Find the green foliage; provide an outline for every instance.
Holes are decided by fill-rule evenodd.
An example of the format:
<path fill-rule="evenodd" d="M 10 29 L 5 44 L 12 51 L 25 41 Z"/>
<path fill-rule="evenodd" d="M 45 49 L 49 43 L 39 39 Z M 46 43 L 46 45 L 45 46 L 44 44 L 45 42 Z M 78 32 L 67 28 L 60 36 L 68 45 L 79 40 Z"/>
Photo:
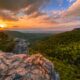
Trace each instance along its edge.
<path fill-rule="evenodd" d="M 0 50 L 7 52 L 11 52 L 13 48 L 15 43 L 12 38 L 11 38 L 6 34 L 4 32 L 0 32 Z"/>
<path fill-rule="evenodd" d="M 15 35 L 13 31 L 13 33 L 9 35 L 8 33 L 0 32 L 0 50 L 2 50 L 8 52 L 12 51 L 13 47 L 14 47 L 15 43 L 11 37 L 8 37 L 11 35 L 15 37 L 24 38 L 28 39 L 32 42 L 33 40 L 33 42 L 37 40 L 42 39 L 42 40 L 36 42 L 32 44 L 30 51 L 31 51 L 30 54 L 32 54 L 36 52 L 38 53 L 39 52 L 47 58 L 52 61 L 55 66 L 55 68 L 60 74 L 61 80 L 80 80 L 80 30 L 74 30 L 72 31 L 58 34 L 48 37 L 47 36 L 51 35 L 50 34 L 46 36 L 42 34 L 35 34 L 35 37 L 34 34 L 30 34 L 29 36 L 29 33 L 26 37 L 26 35 L 22 33 L 21 35 L 21 33 L 17 34 L 16 32 Z M 41 38 L 45 37 L 47 38 L 44 39 Z M 44 36 L 42 37 L 41 35 L 42 35 Z"/>
<path fill-rule="evenodd" d="M 80 78 L 80 30 L 74 30 L 72 31 L 67 32 L 63 33 L 62 33 L 52 36 L 46 38 L 42 40 L 38 41 L 32 45 L 32 51 L 36 51 L 41 53 L 46 56 L 46 57 L 52 61 L 54 61 L 55 67 L 57 71 L 58 69 L 58 73 L 59 72 L 61 76 L 61 80 L 79 80 Z"/>
<path fill-rule="evenodd" d="M 10 36 L 15 38 L 15 37 L 27 40 L 31 43 L 33 43 L 33 42 L 41 39 L 45 37 L 47 37 L 53 34 L 51 33 L 25 33 L 17 31 L 6 31 L 4 32 Z"/>

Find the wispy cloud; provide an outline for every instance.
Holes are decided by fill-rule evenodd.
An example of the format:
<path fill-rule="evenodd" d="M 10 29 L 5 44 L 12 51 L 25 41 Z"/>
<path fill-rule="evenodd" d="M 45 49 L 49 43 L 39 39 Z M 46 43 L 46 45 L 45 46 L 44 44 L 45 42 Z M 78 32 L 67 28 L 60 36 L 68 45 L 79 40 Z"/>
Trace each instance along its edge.
<path fill-rule="evenodd" d="M 76 2 L 72 4 L 69 8 L 63 15 L 64 16 L 80 16 L 80 0 L 76 0 Z"/>
<path fill-rule="evenodd" d="M 78 26 L 80 25 L 80 0 L 66 0 L 69 3 L 73 5 L 69 6 L 65 9 L 56 9 L 55 4 L 55 0 L 52 1 L 54 2 L 51 10 L 48 9 L 48 11 L 45 11 L 44 8 L 46 6 L 50 7 L 47 5 L 49 4 L 51 0 L 0 0 L 0 19 L 7 20 L 8 20 L 8 21 L 8 24 L 12 25 L 11 26 L 7 28 L 18 29 L 27 29 L 40 28 L 44 29 L 43 28 L 47 29 L 50 28 L 50 29 L 57 28 L 67 27 Z M 64 4 L 65 0 L 60 0 L 56 0 L 56 4 L 62 6 Z M 10 21 L 11 21 L 13 22 L 9 22 Z M 23 14 L 20 14 L 21 13 Z"/>
<path fill-rule="evenodd" d="M 5 15 L 1 16 L 7 18 L 5 17 L 6 13 L 7 12 L 3 12 L 3 10 L 7 10 L 8 13 L 7 16 L 10 16 L 11 13 L 14 13 L 15 15 L 19 13 L 20 11 L 24 11 L 22 12 L 25 13 L 27 15 L 28 15 L 32 14 L 36 12 L 39 13 L 40 9 L 42 8 L 47 4 L 49 4 L 47 3 L 51 0 L 0 0 L 0 11 L 1 9 L 0 14 L 5 13 L 3 14 Z M 37 13 L 36 15 L 38 16 Z M 41 15 L 42 15 L 42 14 L 41 13 Z M 11 17 L 12 19 L 12 16 Z"/>

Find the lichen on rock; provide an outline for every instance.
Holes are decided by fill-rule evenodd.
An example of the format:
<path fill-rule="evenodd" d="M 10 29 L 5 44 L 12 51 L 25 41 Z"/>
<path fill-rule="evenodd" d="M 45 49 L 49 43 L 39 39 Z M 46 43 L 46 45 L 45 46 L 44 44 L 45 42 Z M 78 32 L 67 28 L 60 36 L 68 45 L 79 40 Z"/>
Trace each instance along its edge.
<path fill-rule="evenodd" d="M 39 54 L 37 54 L 29 56 L 25 54 L 20 54 L 16 55 L 18 54 L 15 55 L 11 53 L 6 53 L 0 52 L 0 80 L 57 80 L 56 77 L 54 67 L 52 63 L 41 55 Z"/>

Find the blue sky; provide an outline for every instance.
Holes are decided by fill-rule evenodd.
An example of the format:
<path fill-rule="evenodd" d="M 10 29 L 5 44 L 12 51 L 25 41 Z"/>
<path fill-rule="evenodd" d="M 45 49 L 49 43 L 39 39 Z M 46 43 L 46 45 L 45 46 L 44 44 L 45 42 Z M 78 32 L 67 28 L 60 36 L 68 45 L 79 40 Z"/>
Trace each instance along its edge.
<path fill-rule="evenodd" d="M 56 11 L 60 10 L 58 11 L 62 10 L 66 10 L 77 0 L 50 0 L 50 2 L 44 7 L 43 7 L 42 11 L 46 11 L 44 12 L 48 11 L 46 12 L 54 10 Z M 22 12 L 21 11 L 18 15 L 17 13 L 17 16 L 21 16 L 26 15 Z"/>
<path fill-rule="evenodd" d="M 71 6 L 76 0 L 51 0 L 51 2 L 49 4 L 44 10 L 48 10 L 46 11 L 51 10 L 65 10 Z"/>

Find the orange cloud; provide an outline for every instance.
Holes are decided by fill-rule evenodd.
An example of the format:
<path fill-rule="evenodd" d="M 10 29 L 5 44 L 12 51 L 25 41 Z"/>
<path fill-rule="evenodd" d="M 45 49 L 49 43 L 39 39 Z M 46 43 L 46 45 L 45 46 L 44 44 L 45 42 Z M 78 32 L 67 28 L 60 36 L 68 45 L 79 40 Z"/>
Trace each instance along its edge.
<path fill-rule="evenodd" d="M 7 25 L 6 29 L 48 29 L 50 28 L 51 29 L 59 27 L 58 28 L 68 27 L 80 25 L 80 19 L 76 20 L 75 18 L 72 18 L 80 15 L 80 0 L 75 0 L 77 1 L 73 3 L 72 6 L 71 6 L 65 11 L 63 10 L 62 12 L 61 10 L 55 11 L 53 10 L 52 12 L 44 13 L 40 12 L 35 9 L 36 7 L 35 5 L 34 10 L 33 12 L 33 7 L 31 7 L 31 9 L 29 7 L 28 12 L 28 15 L 22 15 L 22 17 L 18 16 L 17 16 L 12 12 L 6 10 L 6 11 L 4 10 L 0 12 L 0 17 L 1 15 L 0 19 L 6 18 L 4 20 L 4 21 L 8 26 Z M 22 12 L 26 11 L 25 12 L 27 11 L 22 9 L 24 11 Z M 13 19 L 12 21 L 10 20 Z M 37 0 L 39 1 L 41 0 Z M 30 10 L 29 12 L 29 8 Z M 15 20 L 16 19 L 18 20 Z"/>
<path fill-rule="evenodd" d="M 38 28 L 47 28 L 51 26 L 55 26 L 57 23 L 57 22 L 50 19 L 49 18 L 47 15 L 42 15 L 44 16 L 40 16 L 35 18 L 31 17 L 33 18 L 27 16 L 23 16 L 25 17 L 19 19 L 18 21 L 14 21 L 11 23 L 9 24 L 14 25 L 10 28 L 17 29 L 28 29 L 35 28 L 33 29 Z"/>
<path fill-rule="evenodd" d="M 64 12 L 63 16 L 80 16 L 80 0 L 75 0 L 77 1 L 73 3 L 72 6 L 69 7 L 67 11 Z"/>

